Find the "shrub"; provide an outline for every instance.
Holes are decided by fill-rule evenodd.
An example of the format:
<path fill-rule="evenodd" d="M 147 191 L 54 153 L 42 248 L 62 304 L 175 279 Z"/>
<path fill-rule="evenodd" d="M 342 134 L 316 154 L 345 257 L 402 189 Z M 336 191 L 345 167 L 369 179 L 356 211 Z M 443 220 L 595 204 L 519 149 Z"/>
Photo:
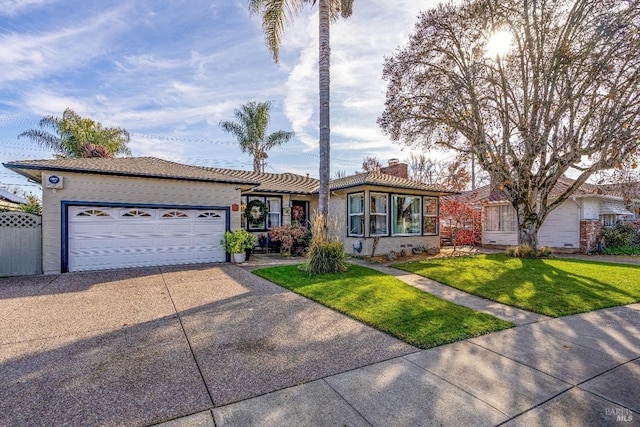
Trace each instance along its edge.
<path fill-rule="evenodd" d="M 32 194 L 30 194 L 25 197 L 29 203 L 20 205 L 17 209 L 19 211 L 33 214 L 38 215 L 42 215 L 42 210 L 40 201 L 37 197 Z"/>
<path fill-rule="evenodd" d="M 632 245 L 628 246 L 621 246 L 613 248 L 605 248 L 604 253 L 608 255 L 640 255 L 640 245 Z"/>
<path fill-rule="evenodd" d="M 310 248 L 308 260 L 304 267 L 305 271 L 310 274 L 334 273 L 338 272 L 347 271 L 344 262 L 346 256 L 342 242 L 329 240 L 328 235 L 328 228 L 324 217 L 320 216 L 316 216 L 313 221 L 312 228 L 313 239 Z"/>
<path fill-rule="evenodd" d="M 243 229 L 232 231 L 225 231 L 224 238 L 221 242 L 226 252 L 231 254 L 242 253 L 246 249 L 252 249 L 255 243 L 255 238 L 253 234 Z"/>
<path fill-rule="evenodd" d="M 538 248 L 538 256 L 542 258 L 547 258 L 552 256 L 553 255 L 553 251 L 552 248 L 544 246 L 542 246 Z"/>
<path fill-rule="evenodd" d="M 619 222 L 615 226 L 603 229 L 601 236 L 604 242 L 606 248 L 612 249 L 636 245 L 640 245 L 640 226 L 632 223 L 623 223 Z"/>
<path fill-rule="evenodd" d="M 344 263 L 345 255 L 343 244 L 338 241 L 332 241 L 327 240 L 323 241 L 314 241 L 311 246 L 308 261 L 304 269 L 311 274 L 315 274 L 334 273 L 346 271 L 346 267 Z"/>
<path fill-rule="evenodd" d="M 307 232 L 306 227 L 299 225 L 287 225 L 280 226 L 271 228 L 271 238 L 272 240 L 281 242 L 282 248 L 290 254 L 292 249 L 295 244 L 303 244 Z"/>
<path fill-rule="evenodd" d="M 549 257 L 553 254 L 553 250 L 549 247 L 542 246 L 536 251 L 530 246 L 522 244 L 514 247 L 507 247 L 506 252 L 507 256 L 521 258 L 527 258 L 531 259 L 536 258 L 544 258 Z"/>

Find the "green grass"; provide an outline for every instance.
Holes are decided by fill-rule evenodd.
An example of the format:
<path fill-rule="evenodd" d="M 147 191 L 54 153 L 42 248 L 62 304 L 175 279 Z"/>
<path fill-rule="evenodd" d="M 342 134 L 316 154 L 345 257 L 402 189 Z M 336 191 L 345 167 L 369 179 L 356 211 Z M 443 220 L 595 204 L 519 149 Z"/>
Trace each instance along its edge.
<path fill-rule="evenodd" d="M 394 267 L 421 275 L 469 293 L 495 301 L 554 317 L 586 312 L 608 307 L 628 304 L 640 301 L 640 267 L 635 265 L 617 264 L 568 259 L 519 259 L 500 254 L 467 257 L 445 258 L 394 265 Z"/>
<path fill-rule="evenodd" d="M 297 265 L 290 265 L 254 270 L 255 274 L 385 332 L 419 348 L 428 348 L 512 327 L 512 323 L 500 320 L 492 316 L 461 306 L 456 305 L 414 288 L 393 277 L 377 271 L 356 265 L 348 265 L 347 271 L 343 273 L 311 275 L 299 270 Z"/>

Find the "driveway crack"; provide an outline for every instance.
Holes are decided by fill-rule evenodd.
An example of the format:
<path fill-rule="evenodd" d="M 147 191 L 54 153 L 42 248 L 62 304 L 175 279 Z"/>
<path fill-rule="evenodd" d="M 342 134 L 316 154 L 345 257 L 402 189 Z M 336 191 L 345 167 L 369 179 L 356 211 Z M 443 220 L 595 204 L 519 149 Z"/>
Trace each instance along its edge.
<path fill-rule="evenodd" d="M 160 272 L 163 283 L 171 301 L 176 317 L 177 318 L 185 338 L 189 347 L 190 352 L 202 381 L 209 397 L 212 407 L 215 407 L 215 402 L 211 391 L 206 381 L 202 370 L 194 351 L 193 346 L 185 329 L 180 313 L 177 308 L 174 300 L 170 290 L 165 279 L 164 274 L 161 270 Z"/>

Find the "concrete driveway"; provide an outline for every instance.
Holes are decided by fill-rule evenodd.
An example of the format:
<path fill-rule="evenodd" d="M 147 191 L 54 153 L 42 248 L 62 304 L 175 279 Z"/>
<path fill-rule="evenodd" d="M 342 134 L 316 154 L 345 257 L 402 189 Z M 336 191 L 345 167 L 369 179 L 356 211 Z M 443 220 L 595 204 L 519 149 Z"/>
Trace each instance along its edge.
<path fill-rule="evenodd" d="M 144 426 L 167 421 L 411 353 L 417 349 L 257 277 L 235 265 L 209 265 L 203 266 L 149 268 L 0 279 L 0 426 L 100 425 Z"/>

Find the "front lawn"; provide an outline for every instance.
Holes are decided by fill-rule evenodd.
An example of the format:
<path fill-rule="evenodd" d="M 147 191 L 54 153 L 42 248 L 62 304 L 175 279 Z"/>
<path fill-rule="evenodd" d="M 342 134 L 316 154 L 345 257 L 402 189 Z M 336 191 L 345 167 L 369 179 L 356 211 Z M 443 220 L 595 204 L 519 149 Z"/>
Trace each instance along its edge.
<path fill-rule="evenodd" d="M 334 274 L 311 275 L 299 270 L 297 265 L 289 265 L 255 270 L 254 273 L 268 280 L 345 314 L 420 348 L 428 348 L 512 327 L 512 323 L 500 320 L 492 316 L 461 306 L 456 305 L 414 288 L 389 275 L 362 266 L 348 265 L 347 272 Z"/>
<path fill-rule="evenodd" d="M 608 307 L 628 304 L 640 301 L 640 267 L 635 265 L 617 264 L 568 259 L 523 259 L 508 257 L 502 254 L 436 259 L 394 265 L 394 267 L 430 278 L 439 282 L 478 296 L 531 311 L 555 317 L 591 311 Z"/>

